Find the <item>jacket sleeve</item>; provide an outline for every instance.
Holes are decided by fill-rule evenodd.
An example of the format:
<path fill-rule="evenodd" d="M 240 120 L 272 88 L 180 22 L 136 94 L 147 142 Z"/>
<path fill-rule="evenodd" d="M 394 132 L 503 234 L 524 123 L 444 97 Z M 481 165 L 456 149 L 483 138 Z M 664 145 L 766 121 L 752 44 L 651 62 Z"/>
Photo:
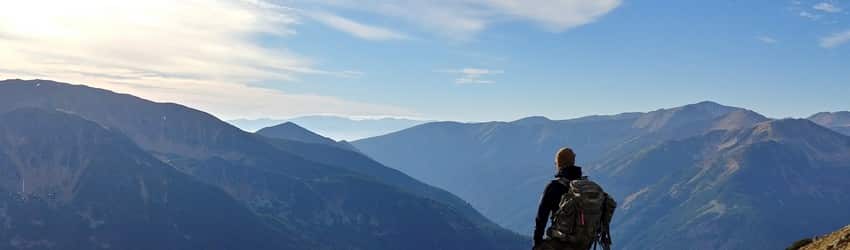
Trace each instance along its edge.
<path fill-rule="evenodd" d="M 612 219 L 614 214 L 617 207 L 617 204 L 613 197 L 607 193 L 605 193 L 606 199 L 605 205 L 606 203 L 604 214 L 606 215 L 605 218 L 604 225 L 609 225 Z"/>
<path fill-rule="evenodd" d="M 603 216 L 604 214 L 602 225 L 603 234 L 601 240 L 602 245 L 604 249 L 610 249 L 610 245 L 612 245 L 612 239 L 610 233 L 610 224 L 612 220 L 615 211 L 617 207 L 616 201 L 607 193 L 605 193 L 606 198 L 604 210 Z"/>
<path fill-rule="evenodd" d="M 533 238 L 535 245 L 539 244 L 543 239 L 544 232 L 548 221 L 549 215 L 552 209 L 557 203 L 560 197 L 556 193 L 556 188 L 555 183 L 549 183 L 546 187 L 542 196 L 538 209 L 535 221 L 535 228 L 533 234 Z"/>

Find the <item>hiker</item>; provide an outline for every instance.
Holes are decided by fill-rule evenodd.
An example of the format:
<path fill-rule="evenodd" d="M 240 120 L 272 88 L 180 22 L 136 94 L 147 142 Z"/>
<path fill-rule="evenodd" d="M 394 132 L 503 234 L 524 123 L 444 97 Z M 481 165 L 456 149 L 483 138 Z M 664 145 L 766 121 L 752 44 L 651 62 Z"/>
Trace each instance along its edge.
<path fill-rule="evenodd" d="M 609 225 L 617 204 L 599 185 L 582 175 L 582 168 L 574 165 L 576 155 L 571 148 L 562 148 L 556 154 L 555 161 L 557 172 L 554 179 L 546 187 L 540 202 L 537 214 L 535 230 L 533 234 L 534 250 L 585 250 L 598 245 L 604 249 L 610 249 L 611 241 L 609 230 Z M 543 234 L 551 213 L 552 224 L 545 233 L 548 238 L 544 238 Z"/>

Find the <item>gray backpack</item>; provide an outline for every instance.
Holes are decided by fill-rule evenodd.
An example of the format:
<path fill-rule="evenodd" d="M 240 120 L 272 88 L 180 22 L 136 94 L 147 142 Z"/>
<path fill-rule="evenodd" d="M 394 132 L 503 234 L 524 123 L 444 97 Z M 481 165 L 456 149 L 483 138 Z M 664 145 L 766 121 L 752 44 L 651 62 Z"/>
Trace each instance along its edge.
<path fill-rule="evenodd" d="M 563 195 L 556 212 L 552 214 L 552 224 L 546 234 L 551 238 L 561 240 L 578 247 L 589 248 L 598 244 L 604 249 L 610 249 L 611 242 L 609 230 L 609 225 L 617 203 L 596 183 L 585 177 L 581 179 L 570 181 L 564 178 L 556 179 L 562 184 L 568 187 L 569 191 Z"/>

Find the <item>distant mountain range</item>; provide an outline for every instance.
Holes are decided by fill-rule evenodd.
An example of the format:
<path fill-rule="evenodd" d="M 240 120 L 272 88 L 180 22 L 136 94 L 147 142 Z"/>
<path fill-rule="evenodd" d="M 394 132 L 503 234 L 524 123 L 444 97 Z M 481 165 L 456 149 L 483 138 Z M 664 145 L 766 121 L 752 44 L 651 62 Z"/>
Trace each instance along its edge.
<path fill-rule="evenodd" d="M 355 152 L 327 144 L 269 138 L 245 132 L 203 112 L 173 103 L 156 103 L 132 96 L 88 87 L 41 80 L 0 80 L 0 133 L 0 170 L 0 187 L 7 198 L 0 201 L 0 243 L 7 247 L 28 249 L 81 249 L 104 248 L 129 249 L 518 249 L 528 247 L 528 239 L 496 226 L 463 201 L 445 191 L 426 185 Z"/>
<path fill-rule="evenodd" d="M 771 119 L 746 109 L 705 102 L 648 112 L 559 120 L 531 117 L 509 122 L 466 123 L 433 122 L 350 143 L 329 138 L 296 121 L 269 125 L 250 134 L 203 112 L 173 103 L 157 103 L 100 89 L 41 80 L 8 80 L 0 84 L 0 249 L 528 249 L 529 239 L 504 229 L 487 218 L 521 233 L 530 233 L 535 210 L 543 186 L 552 178 L 554 152 L 563 145 L 575 148 L 586 175 L 600 182 L 621 203 L 614 220 L 615 249 L 781 249 L 802 238 L 836 229 L 850 222 L 850 147 L 848 132 L 850 112 L 818 113 L 806 119 Z"/>
<path fill-rule="evenodd" d="M 510 122 L 466 123 L 446 122 L 428 123 L 394 133 L 352 142 L 358 149 L 379 161 L 426 182 L 455 193 L 498 223 L 519 232 L 530 233 L 538 200 L 543 187 L 552 178 L 554 153 L 559 147 L 569 146 L 575 149 L 586 174 L 602 183 L 620 202 L 621 207 L 614 221 L 615 244 L 618 249 L 771 249 L 782 248 L 812 232 L 825 232 L 850 221 L 850 182 L 850 138 L 806 120 L 772 120 L 752 111 L 708 102 L 695 104 L 643 113 L 630 113 L 555 121 L 542 117 L 532 117 Z"/>
<path fill-rule="evenodd" d="M 355 119 L 338 116 L 304 116 L 288 119 L 240 119 L 227 121 L 230 123 L 246 131 L 252 132 L 257 131 L 262 128 L 270 127 L 288 122 L 292 122 L 317 133 L 338 140 L 354 140 L 386 134 L 428 122 L 424 120 L 420 120 L 397 118 L 373 118 Z"/>

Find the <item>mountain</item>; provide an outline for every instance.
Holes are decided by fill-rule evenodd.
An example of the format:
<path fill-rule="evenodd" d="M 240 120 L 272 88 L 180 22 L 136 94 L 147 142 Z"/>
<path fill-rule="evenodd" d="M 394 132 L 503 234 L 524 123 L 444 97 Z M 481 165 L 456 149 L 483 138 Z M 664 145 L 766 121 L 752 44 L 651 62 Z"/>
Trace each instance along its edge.
<path fill-rule="evenodd" d="M 839 112 L 824 112 L 818 113 L 809 117 L 808 119 L 813 121 L 818 124 L 822 126 L 827 127 L 845 135 L 850 135 L 850 111 L 843 111 Z"/>
<path fill-rule="evenodd" d="M 291 141 L 302 142 L 308 144 L 321 144 L 335 147 L 351 151 L 359 151 L 347 141 L 341 141 L 337 142 L 332 139 L 323 136 L 306 129 L 292 122 L 284 122 L 284 123 L 277 125 L 260 129 L 255 134 L 270 138 L 276 138 Z"/>
<path fill-rule="evenodd" d="M 336 141 L 320 135 L 306 129 L 292 122 L 287 122 L 270 127 L 268 127 L 258 130 L 256 133 L 267 137 L 284 139 L 288 140 L 297 141 L 308 143 L 332 145 L 336 144 Z"/>
<path fill-rule="evenodd" d="M 850 248 L 850 226 L 846 226 L 836 231 L 819 237 L 811 239 L 807 239 L 799 241 L 791 247 L 786 248 L 790 250 L 831 250 L 846 249 Z"/>
<path fill-rule="evenodd" d="M 402 187 L 407 191 L 422 197 L 434 200 L 450 206 L 471 220 L 483 226 L 497 228 L 499 227 L 479 213 L 466 202 L 452 194 L 419 181 L 397 170 L 385 166 L 358 152 L 332 145 L 308 143 L 275 138 L 268 138 L 269 143 L 283 150 L 308 159 L 314 159 L 320 163 L 353 171 L 382 181 L 393 186 Z"/>
<path fill-rule="evenodd" d="M 608 182 L 609 191 L 629 195 L 623 197 L 613 232 L 624 249 L 779 249 L 812 232 L 825 232 L 850 221 L 850 203 L 850 182 L 845 181 L 850 177 L 850 138 L 806 120 L 789 119 L 764 122 L 750 128 L 714 132 L 681 140 L 670 141 L 635 154 L 615 172 L 605 172 Z"/>
<path fill-rule="evenodd" d="M 227 122 L 246 131 L 251 132 L 255 132 L 260 129 L 279 124 L 287 122 L 287 120 L 281 119 L 260 118 L 258 119 L 240 119 L 228 120 Z"/>
<path fill-rule="evenodd" d="M 386 165 L 397 169 L 427 183 L 443 188 L 470 202 L 474 207 L 499 224 L 519 232 L 530 234 L 536 207 L 542 189 L 554 173 L 553 155 L 560 147 L 569 146 L 577 151 L 579 163 L 588 165 L 584 172 L 592 176 L 596 175 L 594 168 L 600 162 L 615 161 L 625 155 L 669 140 L 686 138 L 716 129 L 727 129 L 751 126 L 768 118 L 748 110 L 725 106 L 710 101 L 695 104 L 643 113 L 629 113 L 607 116 L 595 116 L 566 120 L 551 120 L 541 117 L 533 117 L 510 122 L 465 123 L 447 122 L 429 123 L 386 135 L 355 141 L 354 145 L 367 155 Z"/>
<path fill-rule="evenodd" d="M 353 140 L 386 134 L 407 128 L 427 122 L 428 121 L 399 118 L 373 118 L 355 119 L 337 116 L 320 116 L 304 116 L 287 119 L 257 119 L 253 120 L 245 119 L 231 120 L 230 123 L 247 131 L 255 131 L 259 129 L 287 122 L 295 123 L 310 130 L 337 140 Z"/>
<path fill-rule="evenodd" d="M 353 142 L 357 147 L 380 162 L 459 195 L 496 222 L 518 231 L 527 232 L 532 228 L 537 199 L 554 170 L 551 162 L 558 147 L 569 146 L 575 149 L 587 175 L 599 182 L 621 203 L 614 221 L 615 246 L 619 249 L 778 249 L 812 232 L 825 232 L 850 221 L 850 195 L 850 138 L 807 120 L 772 120 L 749 110 L 703 102 L 686 106 L 643 113 L 627 113 L 610 116 L 595 116 L 559 121 L 536 116 L 515 121 L 466 124 L 447 122 L 425 124 L 395 133 Z"/>
<path fill-rule="evenodd" d="M 314 144 L 322 144 L 336 146 L 346 146 L 351 144 L 338 144 L 338 142 L 332 139 L 328 138 L 306 129 L 292 122 L 285 122 L 280 124 L 260 129 L 255 133 L 259 135 L 271 138 L 275 138 Z"/>
<path fill-rule="evenodd" d="M 467 216 L 473 212 L 460 210 L 465 206 L 449 204 L 417 195 L 401 186 L 396 186 L 372 176 L 353 171 L 354 167 L 345 168 L 319 163 L 325 159 L 308 159 L 268 142 L 267 138 L 242 131 L 208 114 L 176 104 L 152 102 L 132 96 L 89 87 L 39 80 L 30 81 L 8 80 L 0 83 L 0 112 L 21 107 L 34 107 L 71 113 L 95 122 L 104 127 L 123 133 L 141 148 L 172 167 L 202 182 L 219 188 L 248 208 L 265 222 L 281 232 L 298 232 L 294 235 L 316 244 L 312 249 L 514 249 L 527 247 L 527 239 Z"/>
<path fill-rule="evenodd" d="M 245 207 L 219 189 L 195 180 L 163 163 L 136 146 L 130 139 L 119 133 L 73 115 L 59 112 L 28 108 L 0 114 L 0 226 L 0 249 L 270 249 L 315 247 L 290 231 L 278 231 L 266 224 Z"/>
<path fill-rule="evenodd" d="M 469 218 L 485 226 L 499 227 L 491 222 L 464 201 L 450 193 L 426 184 L 412 178 L 397 170 L 385 166 L 361 153 L 352 145 L 345 141 L 336 142 L 290 122 L 287 122 L 276 126 L 260 129 L 256 134 L 266 137 L 268 142 L 280 149 L 306 159 L 311 159 L 322 164 L 343 168 L 375 178 L 394 186 L 402 187 L 415 194 L 453 206 Z"/>

